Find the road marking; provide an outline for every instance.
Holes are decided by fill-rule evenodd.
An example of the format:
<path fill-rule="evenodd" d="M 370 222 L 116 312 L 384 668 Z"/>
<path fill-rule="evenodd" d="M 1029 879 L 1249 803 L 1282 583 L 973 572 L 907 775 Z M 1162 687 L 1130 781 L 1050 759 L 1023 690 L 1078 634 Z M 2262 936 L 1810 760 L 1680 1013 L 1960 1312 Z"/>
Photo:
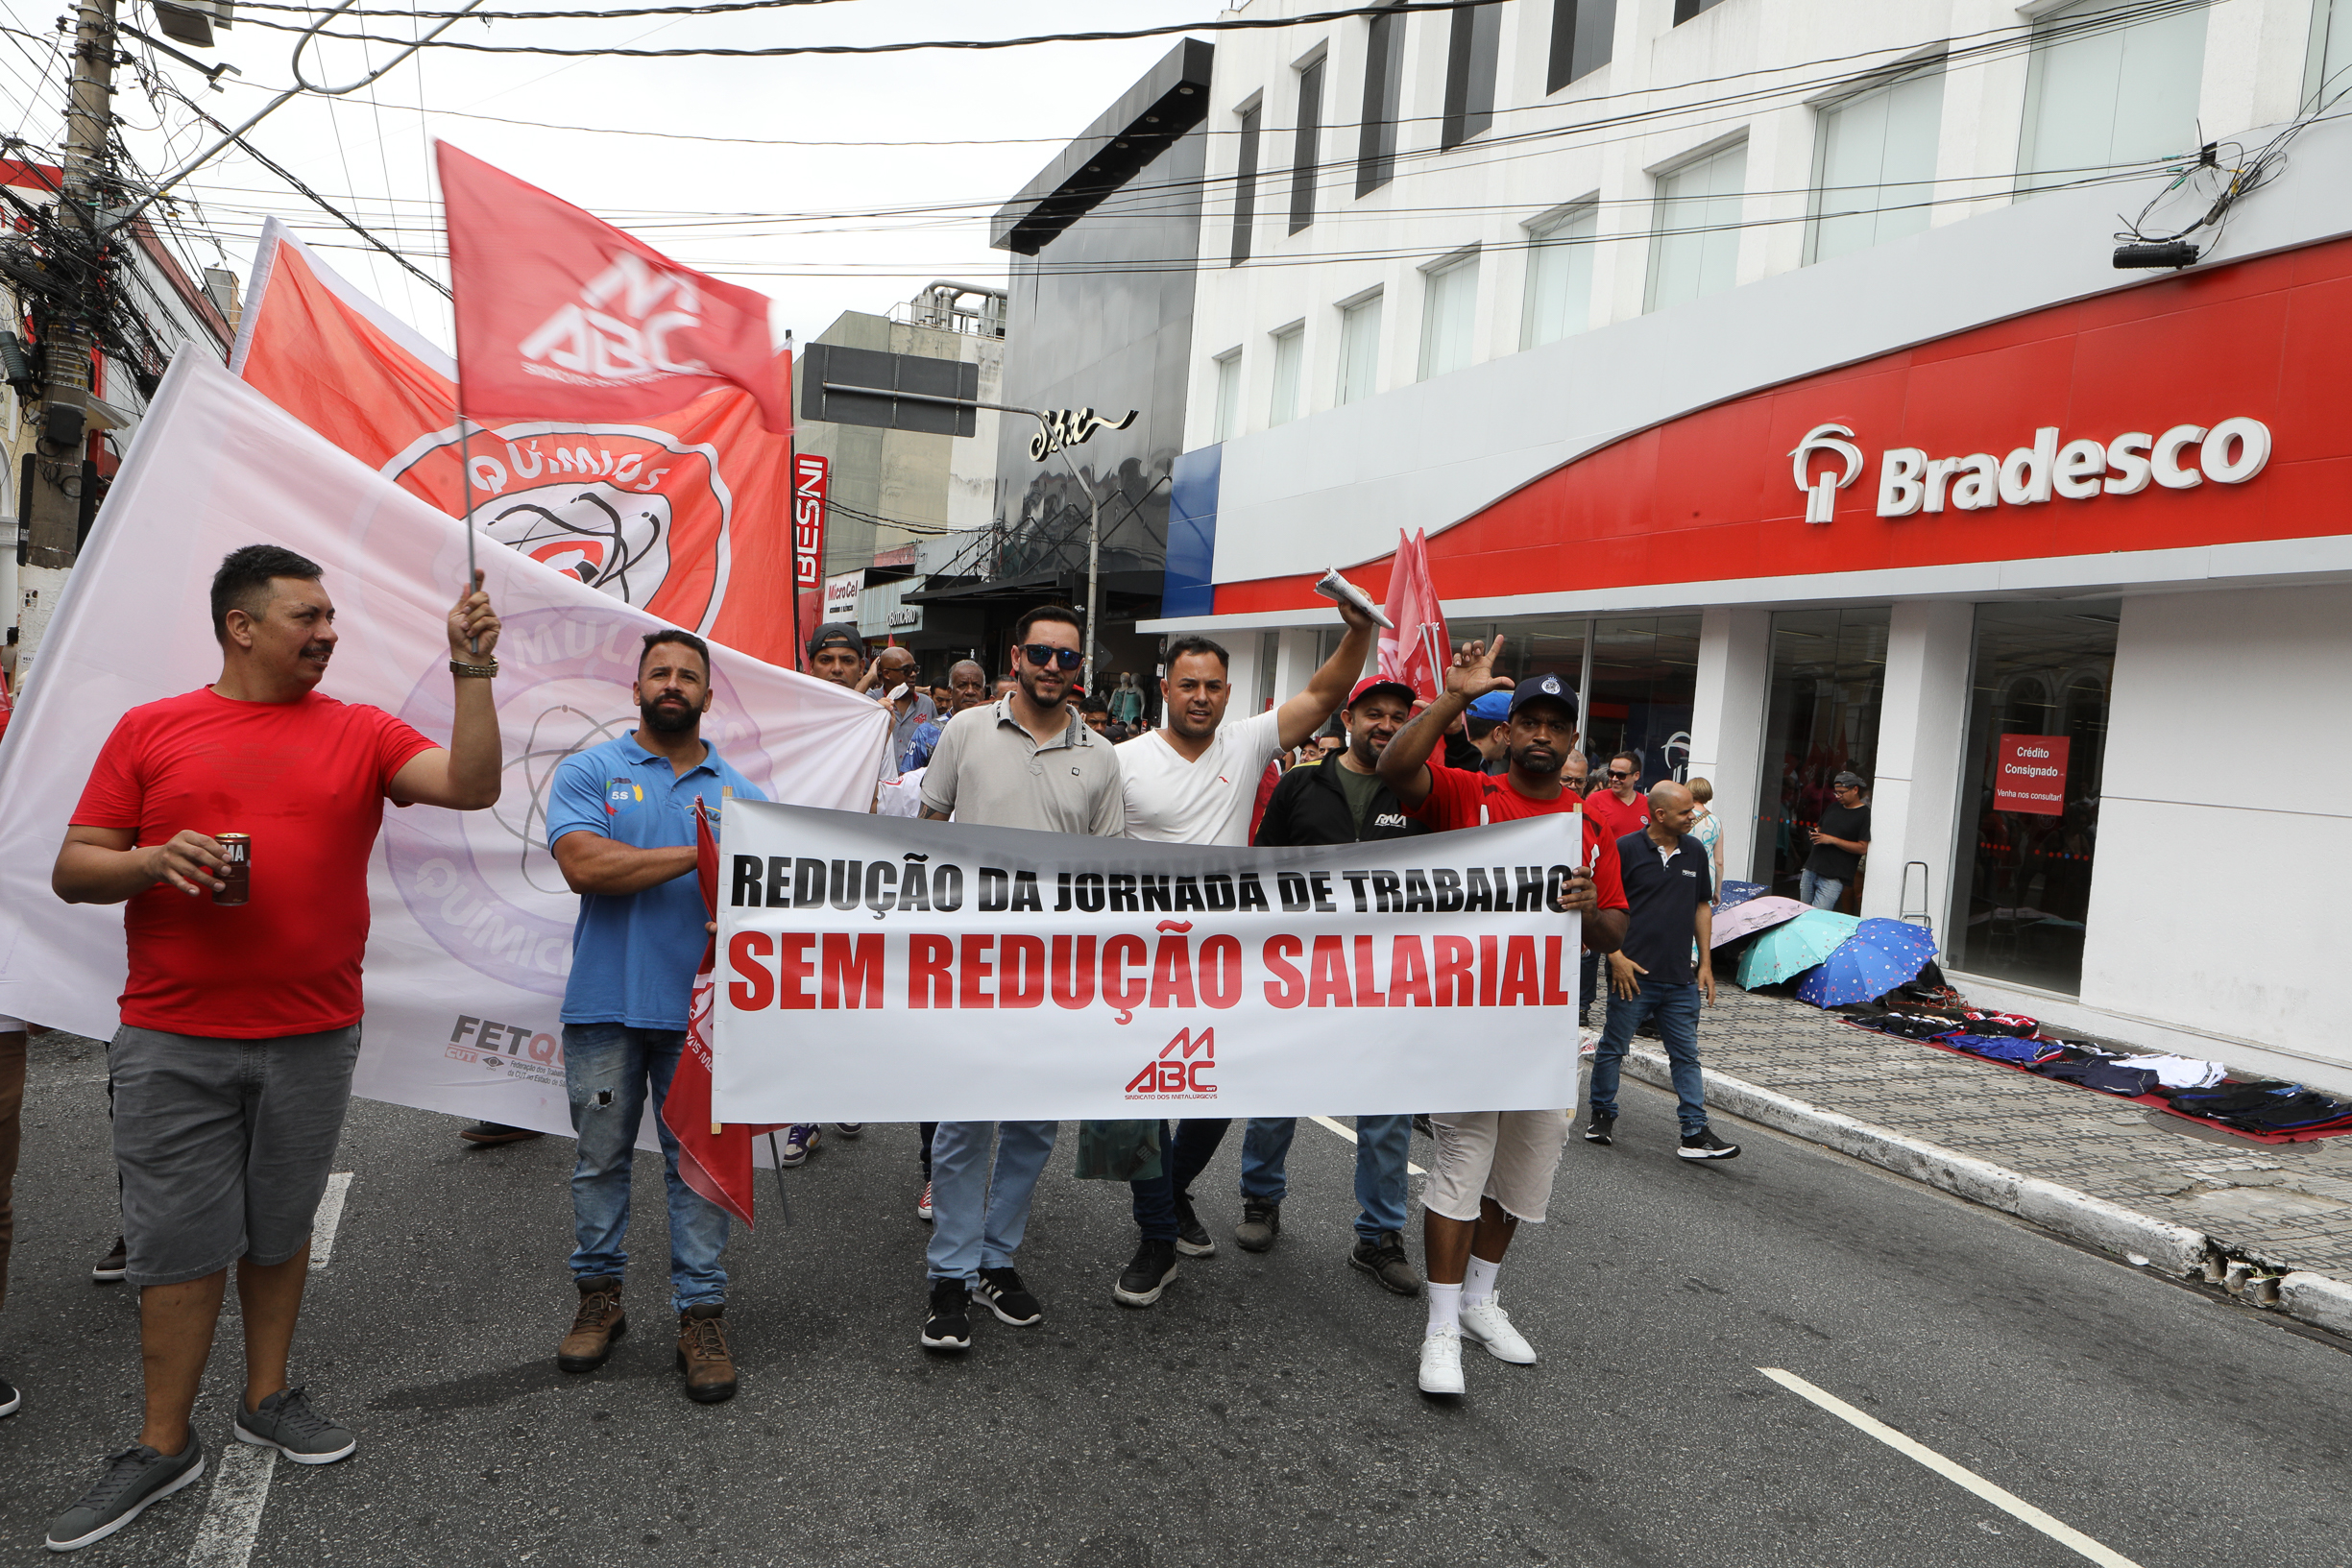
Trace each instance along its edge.
<path fill-rule="evenodd" d="M 1353 1144 L 1357 1142 L 1357 1134 L 1345 1124 L 1329 1117 L 1314 1116 L 1310 1120 Z M 1406 1168 L 1408 1175 L 1427 1175 L 1426 1171 L 1418 1166 L 1408 1161 Z"/>
<path fill-rule="evenodd" d="M 353 1172 L 336 1172 L 330 1174 L 315 1213 L 308 1267 L 314 1271 L 328 1266 Z"/>
<path fill-rule="evenodd" d="M 245 1568 L 254 1547 L 279 1454 L 278 1450 L 232 1440 L 224 1445 L 213 1464 L 214 1481 L 206 1510 L 186 1558 L 186 1568 Z"/>
<path fill-rule="evenodd" d="M 1779 1368 L 1759 1367 L 1760 1372 L 1808 1401 L 2104 1568 L 2138 1568 L 2137 1564 L 2009 1492 L 1793 1374 Z"/>

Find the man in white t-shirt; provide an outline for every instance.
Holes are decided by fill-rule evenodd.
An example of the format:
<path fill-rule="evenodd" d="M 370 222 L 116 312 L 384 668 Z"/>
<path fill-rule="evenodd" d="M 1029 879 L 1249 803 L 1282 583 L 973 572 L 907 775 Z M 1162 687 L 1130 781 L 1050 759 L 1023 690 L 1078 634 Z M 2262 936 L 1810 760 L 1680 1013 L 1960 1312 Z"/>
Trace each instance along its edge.
<path fill-rule="evenodd" d="M 1128 837 L 1161 842 L 1247 846 L 1261 779 L 1278 754 L 1306 742 L 1338 710 L 1366 664 L 1375 626 L 1370 616 L 1343 604 L 1346 632 L 1340 645 L 1298 693 L 1274 708 L 1224 723 L 1231 689 L 1225 649 L 1203 637 L 1179 638 L 1165 650 L 1164 726 L 1117 746 Z M 1125 1306 L 1145 1307 L 1154 1303 L 1176 1270 L 1176 1256 L 1213 1256 L 1216 1246 L 1195 1215 L 1188 1194 L 1189 1183 L 1206 1166 L 1230 1122 L 1225 1119 L 1194 1119 L 1179 1122 L 1172 1139 L 1162 1123 L 1160 1175 L 1131 1182 L 1134 1215 L 1143 1236 L 1136 1255 L 1118 1279 L 1113 1297 Z"/>

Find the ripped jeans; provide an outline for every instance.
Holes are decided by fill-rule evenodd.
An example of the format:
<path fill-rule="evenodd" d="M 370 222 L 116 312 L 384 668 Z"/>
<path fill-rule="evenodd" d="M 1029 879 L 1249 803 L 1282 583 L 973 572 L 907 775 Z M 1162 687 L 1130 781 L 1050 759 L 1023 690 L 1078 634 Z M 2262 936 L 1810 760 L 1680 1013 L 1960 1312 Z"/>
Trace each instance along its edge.
<path fill-rule="evenodd" d="M 727 1276 L 719 1262 L 729 1236 L 728 1215 L 688 1188 L 678 1172 L 678 1143 L 658 1114 L 683 1049 L 684 1031 L 636 1028 L 615 1024 L 564 1025 L 563 1047 L 570 1117 L 579 1144 L 571 1183 L 576 1245 L 569 1263 L 574 1279 L 624 1276 L 635 1144 L 650 1094 L 667 1190 L 672 1310 L 724 1300 Z"/>

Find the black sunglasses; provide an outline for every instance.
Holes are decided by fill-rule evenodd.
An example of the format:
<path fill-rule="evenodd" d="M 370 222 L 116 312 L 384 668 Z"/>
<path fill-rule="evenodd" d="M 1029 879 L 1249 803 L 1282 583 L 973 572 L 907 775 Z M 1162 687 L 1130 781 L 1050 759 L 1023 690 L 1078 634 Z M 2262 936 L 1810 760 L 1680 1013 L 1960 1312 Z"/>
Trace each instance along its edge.
<path fill-rule="evenodd" d="M 1023 644 L 1021 650 L 1031 663 L 1041 668 L 1053 664 L 1065 671 L 1074 670 L 1081 664 L 1083 656 L 1080 650 L 1043 644 Z"/>
<path fill-rule="evenodd" d="M 1638 776 L 1633 773 L 1611 769 L 1607 776 L 1614 780 L 1629 780 Z"/>

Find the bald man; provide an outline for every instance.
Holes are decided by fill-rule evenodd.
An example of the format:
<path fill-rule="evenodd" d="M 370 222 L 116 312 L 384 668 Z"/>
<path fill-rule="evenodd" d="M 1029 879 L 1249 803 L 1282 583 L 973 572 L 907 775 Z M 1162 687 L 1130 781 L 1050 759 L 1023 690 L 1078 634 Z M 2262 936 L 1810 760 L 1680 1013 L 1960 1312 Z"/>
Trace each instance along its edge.
<path fill-rule="evenodd" d="M 1589 1119 L 1582 1134 L 1588 1144 L 1612 1145 L 1617 1113 L 1616 1095 L 1623 1057 L 1639 1025 L 1654 1018 L 1666 1049 L 1678 1100 L 1681 1158 L 1697 1161 L 1734 1158 L 1740 1149 L 1717 1138 L 1708 1126 L 1696 1035 L 1701 1003 L 1713 1005 L 1714 982 L 1711 967 L 1711 866 L 1705 847 L 1689 834 L 1698 805 L 1687 787 L 1663 780 L 1649 790 L 1647 825 L 1617 839 L 1618 858 L 1631 919 L 1621 948 L 1608 957 L 1611 983 L 1607 1017 L 1590 1077 Z"/>

